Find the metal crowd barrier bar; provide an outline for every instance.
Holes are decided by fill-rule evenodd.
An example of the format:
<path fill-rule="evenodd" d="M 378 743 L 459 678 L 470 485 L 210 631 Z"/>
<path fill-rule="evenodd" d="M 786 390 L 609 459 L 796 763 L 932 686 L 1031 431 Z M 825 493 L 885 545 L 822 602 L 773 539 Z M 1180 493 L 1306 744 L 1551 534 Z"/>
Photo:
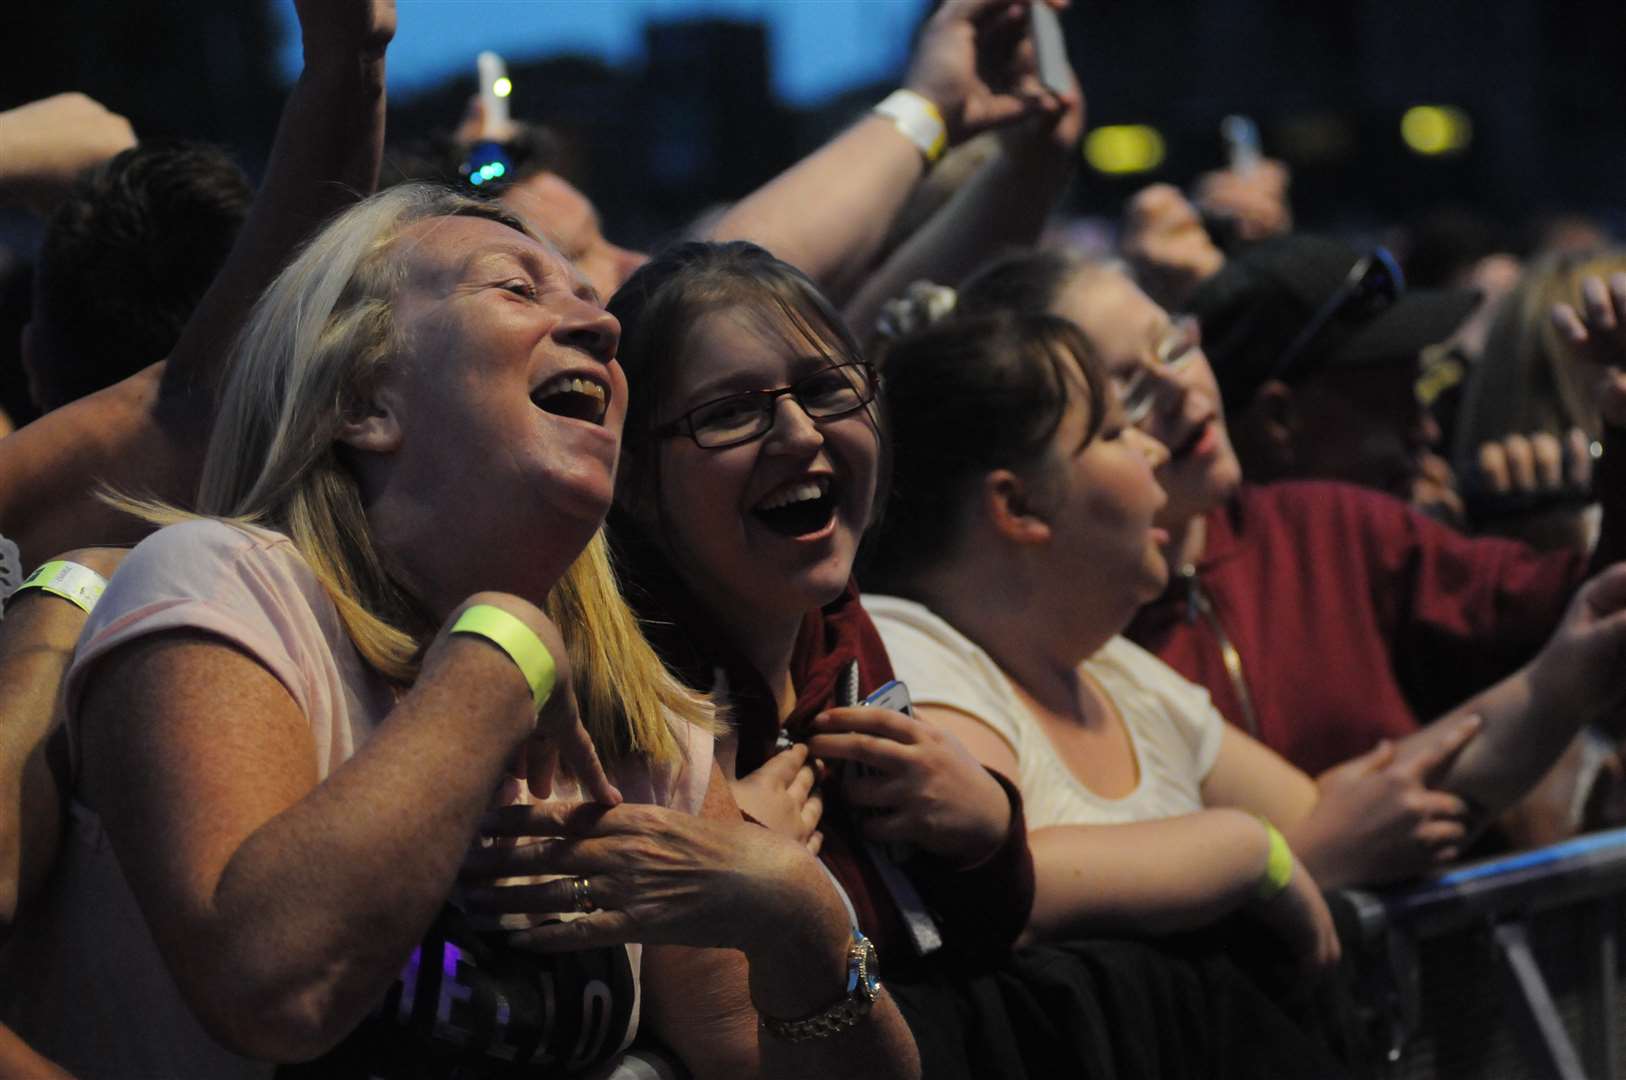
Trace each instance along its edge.
<path fill-rule="evenodd" d="M 1360 940 L 1354 943 L 1364 1005 L 1375 1013 L 1383 1057 L 1379 1072 L 1392 1080 L 1519 1079 L 1626 1080 L 1626 1017 L 1617 990 L 1621 956 L 1618 947 L 1626 885 L 1626 829 L 1617 829 L 1530 851 L 1468 864 L 1403 890 L 1345 893 L 1357 913 Z"/>

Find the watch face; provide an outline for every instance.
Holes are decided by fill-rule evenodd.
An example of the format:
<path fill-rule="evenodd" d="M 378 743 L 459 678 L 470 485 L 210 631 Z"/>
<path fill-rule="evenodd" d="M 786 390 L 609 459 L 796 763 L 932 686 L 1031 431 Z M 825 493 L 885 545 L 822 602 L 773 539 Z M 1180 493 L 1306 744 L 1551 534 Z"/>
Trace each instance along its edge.
<path fill-rule="evenodd" d="M 880 987 L 878 954 L 872 942 L 865 937 L 860 946 L 859 969 L 859 990 L 867 998 L 873 1000 L 879 991 Z"/>

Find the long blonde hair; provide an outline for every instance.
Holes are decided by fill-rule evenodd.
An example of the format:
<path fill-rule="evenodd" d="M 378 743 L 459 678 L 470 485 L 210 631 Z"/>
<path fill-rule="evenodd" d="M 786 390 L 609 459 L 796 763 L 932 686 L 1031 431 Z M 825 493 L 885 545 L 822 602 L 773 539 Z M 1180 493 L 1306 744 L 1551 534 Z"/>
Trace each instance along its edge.
<path fill-rule="evenodd" d="M 256 305 L 235 347 L 203 470 L 195 514 L 274 529 L 287 535 L 325 587 L 361 657 L 388 678 L 409 684 L 416 676 L 430 633 L 415 601 L 390 577 L 371 536 L 357 481 L 336 451 L 338 429 L 384 372 L 399 344 L 392 303 L 405 271 L 393 248 L 404 228 L 429 217 L 468 216 L 492 220 L 535 238 L 528 228 L 498 207 L 428 184 L 406 184 L 375 195 L 344 212 L 323 229 L 273 282 Z M 709 705 L 676 682 L 650 647 L 620 592 L 601 530 L 558 582 L 543 605 L 567 643 L 581 716 L 601 755 L 613 759 L 635 753 L 656 762 L 673 762 L 681 753 L 667 716 L 712 728 Z M 125 499 L 123 504 L 150 520 L 164 524 L 194 516 L 175 508 Z"/>
<path fill-rule="evenodd" d="M 1517 287 L 1504 299 L 1492 321 L 1482 359 L 1473 373 L 1458 420 L 1455 453 L 1459 466 L 1472 466 L 1480 443 L 1508 435 L 1546 431 L 1562 438 L 1569 428 L 1577 427 L 1593 438 L 1600 438 L 1601 424 L 1592 383 L 1596 376 L 1552 323 L 1550 313 L 1554 303 L 1565 302 L 1584 312 L 1580 288 L 1583 278 L 1626 271 L 1626 250 L 1550 254 L 1527 269 Z"/>

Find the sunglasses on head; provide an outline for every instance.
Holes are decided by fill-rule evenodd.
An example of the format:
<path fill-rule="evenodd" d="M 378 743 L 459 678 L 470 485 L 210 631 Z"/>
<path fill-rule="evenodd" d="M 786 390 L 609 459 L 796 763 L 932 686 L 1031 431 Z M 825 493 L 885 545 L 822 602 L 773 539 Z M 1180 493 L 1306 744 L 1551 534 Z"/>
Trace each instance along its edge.
<path fill-rule="evenodd" d="M 1404 275 L 1393 255 L 1381 245 L 1355 262 L 1341 284 L 1315 312 L 1285 349 L 1271 369 L 1268 379 L 1289 382 L 1299 374 L 1309 353 L 1308 348 L 1335 318 L 1349 315 L 1367 318 L 1392 305 L 1405 291 Z"/>

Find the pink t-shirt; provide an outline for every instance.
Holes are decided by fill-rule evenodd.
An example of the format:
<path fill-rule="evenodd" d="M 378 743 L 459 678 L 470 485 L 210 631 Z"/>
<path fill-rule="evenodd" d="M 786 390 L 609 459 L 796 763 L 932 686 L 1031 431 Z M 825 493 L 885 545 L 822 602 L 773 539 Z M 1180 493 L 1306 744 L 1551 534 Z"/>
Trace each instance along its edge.
<path fill-rule="evenodd" d="M 291 543 L 278 533 L 200 519 L 163 529 L 138 546 L 119 569 L 84 630 L 66 682 L 70 759 L 78 775 L 77 705 L 97 661 L 121 645 L 167 630 L 203 631 L 227 640 L 261 663 L 288 691 L 309 722 L 319 777 L 324 779 L 359 749 L 394 704 L 393 690 L 357 655 L 327 594 Z M 0 1017 L 32 1046 L 80 1077 L 269 1077 L 273 1067 L 231 1055 L 211 1040 L 185 1006 L 157 950 L 96 813 L 73 797 L 58 862 L 45 895 L 31 910 L 0 956 Z M 689 753 L 683 767 L 654 774 L 638 765 L 619 770 L 614 779 L 628 801 L 662 804 L 694 813 L 701 805 L 711 765 L 711 737 L 688 727 L 680 739 Z M 594 1034 L 605 1055 L 629 1041 L 637 1027 L 637 947 L 628 947 L 625 962 L 612 959 L 607 968 L 620 970 L 629 1002 L 611 1010 L 614 1029 Z M 429 1017 L 436 1030 L 457 1041 L 457 1011 Z M 456 995 L 456 981 L 448 974 L 438 993 Z M 408 966 L 409 978 L 421 959 L 415 954 Z"/>

